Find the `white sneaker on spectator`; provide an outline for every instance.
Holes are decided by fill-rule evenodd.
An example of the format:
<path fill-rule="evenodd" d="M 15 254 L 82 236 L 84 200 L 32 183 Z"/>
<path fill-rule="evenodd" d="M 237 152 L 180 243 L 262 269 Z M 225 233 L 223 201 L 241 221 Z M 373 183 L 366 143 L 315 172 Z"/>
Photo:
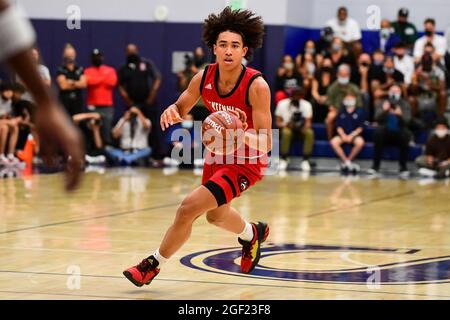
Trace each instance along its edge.
<path fill-rule="evenodd" d="M 304 172 L 310 172 L 311 170 L 311 166 L 308 160 L 303 160 L 301 163 L 301 170 Z"/>
<path fill-rule="evenodd" d="M 351 168 L 350 170 L 354 173 L 359 173 L 360 171 L 360 165 L 356 163 L 351 162 Z"/>
<path fill-rule="evenodd" d="M 20 160 L 13 155 L 15 154 L 8 154 L 7 159 L 8 157 L 9 163 L 9 164 L 14 165 L 20 164 Z"/>
<path fill-rule="evenodd" d="M 425 168 L 420 168 L 418 171 L 419 174 L 424 177 L 435 177 L 437 174 L 438 173 L 434 170 L 429 169 Z"/>
<path fill-rule="evenodd" d="M 194 167 L 203 167 L 204 165 L 204 159 L 202 158 L 197 158 L 199 159 L 194 159 Z"/>
<path fill-rule="evenodd" d="M 288 161 L 284 159 L 280 159 L 278 166 L 278 170 L 280 171 L 284 171 L 286 170 L 288 165 Z"/>
<path fill-rule="evenodd" d="M 85 161 L 89 164 L 101 164 L 106 162 L 106 160 L 105 156 L 101 155 L 95 156 L 91 156 L 86 154 L 85 157 Z"/>
<path fill-rule="evenodd" d="M 9 163 L 9 161 L 7 157 L 3 154 L 1 155 L 0 156 L 0 165 L 8 165 Z"/>
<path fill-rule="evenodd" d="M 372 168 L 371 168 L 367 170 L 367 172 L 369 176 L 369 178 L 371 178 L 375 179 L 381 177 L 381 175 L 378 170 L 376 170 Z"/>
<path fill-rule="evenodd" d="M 165 157 L 163 160 L 163 164 L 168 167 L 178 167 L 181 163 L 181 161 L 169 157 Z"/>
<path fill-rule="evenodd" d="M 401 172 L 400 170 L 399 177 L 401 179 L 408 179 L 410 176 L 410 172 L 407 170 L 402 170 Z"/>

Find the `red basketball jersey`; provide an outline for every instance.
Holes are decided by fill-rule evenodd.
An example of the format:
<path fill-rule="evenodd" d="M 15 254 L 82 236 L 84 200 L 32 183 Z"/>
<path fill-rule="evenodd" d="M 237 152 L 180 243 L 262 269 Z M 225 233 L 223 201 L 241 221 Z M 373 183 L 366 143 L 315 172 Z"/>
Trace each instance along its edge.
<path fill-rule="evenodd" d="M 237 82 L 233 89 L 228 93 L 224 95 L 219 94 L 218 86 L 219 74 L 219 68 L 217 63 L 209 65 L 205 68 L 200 87 L 201 95 L 205 105 L 210 112 L 233 110 L 240 109 L 246 113 L 247 119 L 248 129 L 253 129 L 252 108 L 249 102 L 249 89 L 252 82 L 257 78 L 262 75 L 262 73 L 254 69 L 243 66 L 243 69 Z M 245 156 L 258 154 L 258 152 L 251 152 L 246 147 Z M 262 156 L 260 153 L 258 157 Z"/>

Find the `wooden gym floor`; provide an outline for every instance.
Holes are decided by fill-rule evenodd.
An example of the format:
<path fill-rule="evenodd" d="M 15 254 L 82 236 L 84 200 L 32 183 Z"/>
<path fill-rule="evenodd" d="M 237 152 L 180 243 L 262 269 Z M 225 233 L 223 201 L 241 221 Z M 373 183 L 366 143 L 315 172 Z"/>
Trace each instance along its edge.
<path fill-rule="evenodd" d="M 450 299 L 450 218 L 448 181 L 424 184 L 416 180 L 371 180 L 363 178 L 345 178 L 335 175 L 310 177 L 299 174 L 266 176 L 264 180 L 244 193 L 234 204 L 246 219 L 268 221 L 271 233 L 263 251 L 260 264 L 252 275 L 239 274 L 239 246 L 235 236 L 208 224 L 204 216 L 196 221 L 190 240 L 165 266 L 151 285 L 137 288 L 122 276 L 123 269 L 135 264 L 157 248 L 174 215 L 177 206 L 186 194 L 200 183 L 200 177 L 187 170 L 168 175 L 157 169 L 108 169 L 105 173 L 87 172 L 81 189 L 70 196 L 61 191 L 61 174 L 25 176 L 0 180 L 0 299 L 288 299 Z"/>

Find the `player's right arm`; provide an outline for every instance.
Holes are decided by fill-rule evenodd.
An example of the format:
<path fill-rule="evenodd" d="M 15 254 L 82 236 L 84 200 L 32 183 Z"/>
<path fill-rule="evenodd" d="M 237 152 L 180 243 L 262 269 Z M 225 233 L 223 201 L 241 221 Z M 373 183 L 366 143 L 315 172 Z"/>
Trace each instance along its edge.
<path fill-rule="evenodd" d="M 175 103 L 171 105 L 165 110 L 161 116 L 160 120 L 160 124 L 163 131 L 169 127 L 169 126 L 183 121 L 183 117 L 187 115 L 200 98 L 200 86 L 204 71 L 201 71 L 195 75 L 190 82 L 187 89 L 183 92 Z"/>

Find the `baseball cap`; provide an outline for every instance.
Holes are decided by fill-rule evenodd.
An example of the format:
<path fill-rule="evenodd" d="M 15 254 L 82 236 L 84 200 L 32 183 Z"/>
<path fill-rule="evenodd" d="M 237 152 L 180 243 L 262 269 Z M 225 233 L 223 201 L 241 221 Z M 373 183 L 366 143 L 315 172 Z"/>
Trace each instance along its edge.
<path fill-rule="evenodd" d="M 401 8 L 398 12 L 398 16 L 407 17 L 408 17 L 409 13 L 409 10 L 406 8 Z"/>

